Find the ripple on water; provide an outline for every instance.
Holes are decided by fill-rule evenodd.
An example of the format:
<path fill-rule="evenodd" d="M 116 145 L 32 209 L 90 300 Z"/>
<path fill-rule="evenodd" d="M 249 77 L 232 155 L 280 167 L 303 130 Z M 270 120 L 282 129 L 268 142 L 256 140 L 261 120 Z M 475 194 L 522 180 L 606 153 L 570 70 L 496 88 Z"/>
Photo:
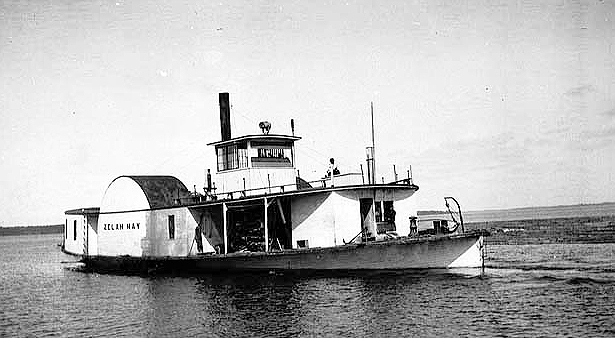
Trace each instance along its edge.
<path fill-rule="evenodd" d="M 489 246 L 489 263 L 484 276 L 474 276 L 443 271 L 408 271 L 400 273 L 359 273 L 343 275 L 251 274 L 146 277 L 106 275 L 83 272 L 76 264 L 61 264 L 72 259 L 62 254 L 55 245 L 59 240 L 53 236 L 22 236 L 17 238 L 0 238 L 1 269 L 6 273 L 0 275 L 0 336 L 83 336 L 169 337 L 184 336 L 266 337 L 276 336 L 327 337 L 417 336 L 436 337 L 479 336 L 612 336 L 615 290 L 613 263 L 606 258 L 613 252 L 613 246 Z"/>

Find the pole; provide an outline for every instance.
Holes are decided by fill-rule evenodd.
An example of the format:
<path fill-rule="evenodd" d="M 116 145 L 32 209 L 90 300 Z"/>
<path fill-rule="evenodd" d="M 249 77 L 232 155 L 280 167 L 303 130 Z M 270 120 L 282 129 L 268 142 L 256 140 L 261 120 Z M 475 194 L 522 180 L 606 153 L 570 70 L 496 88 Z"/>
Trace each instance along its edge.
<path fill-rule="evenodd" d="M 395 182 L 399 181 L 398 180 L 398 175 L 396 170 L 396 166 L 394 163 L 393 167 L 394 173 Z"/>
<path fill-rule="evenodd" d="M 265 211 L 264 218 L 264 230 L 265 248 L 265 252 L 268 252 L 269 250 L 269 246 L 268 227 L 268 206 L 267 199 L 265 196 L 264 201 L 264 213 Z"/>
<path fill-rule="evenodd" d="M 364 173 L 363 168 L 361 163 L 360 165 L 361 172 L 362 178 L 362 184 L 365 184 Z"/>
<path fill-rule="evenodd" d="M 367 162 L 367 172 L 368 184 L 373 184 L 372 180 L 371 171 L 371 163 L 369 157 L 366 162 Z"/>
<path fill-rule="evenodd" d="M 86 256 L 89 256 L 89 227 L 88 216 L 85 216 L 86 235 L 85 242 L 85 252 Z"/>
<path fill-rule="evenodd" d="M 227 211 L 228 209 L 226 203 L 223 203 L 222 206 L 223 219 L 224 231 L 223 233 L 224 237 L 224 254 L 227 254 L 228 252 L 228 242 L 227 223 Z"/>
<path fill-rule="evenodd" d="M 194 243 L 196 240 L 196 233 L 194 238 L 193 236 L 193 240 L 192 242 L 189 250 L 187 256 L 190 256 L 192 248 L 193 248 Z"/>
<path fill-rule="evenodd" d="M 376 172 L 375 167 L 376 169 L 375 162 L 375 146 L 374 119 L 373 106 L 373 102 L 371 102 L 371 121 L 372 141 L 372 173 L 373 177 L 372 181 L 375 185 Z"/>

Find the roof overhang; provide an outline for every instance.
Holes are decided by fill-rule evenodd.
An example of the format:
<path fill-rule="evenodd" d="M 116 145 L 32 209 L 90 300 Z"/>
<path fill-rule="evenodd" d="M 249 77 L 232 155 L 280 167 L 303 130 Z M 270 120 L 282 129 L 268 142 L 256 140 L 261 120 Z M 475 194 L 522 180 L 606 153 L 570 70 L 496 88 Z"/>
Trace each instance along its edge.
<path fill-rule="evenodd" d="M 67 215 L 94 215 L 99 214 L 99 207 L 90 207 L 86 208 L 82 208 L 69 210 L 65 211 L 66 216 Z"/>
<path fill-rule="evenodd" d="M 287 135 L 267 134 L 262 134 L 258 135 L 247 135 L 223 141 L 219 141 L 206 144 L 212 146 L 230 145 L 233 144 L 245 141 L 289 141 L 296 141 L 301 139 L 301 137 Z"/>

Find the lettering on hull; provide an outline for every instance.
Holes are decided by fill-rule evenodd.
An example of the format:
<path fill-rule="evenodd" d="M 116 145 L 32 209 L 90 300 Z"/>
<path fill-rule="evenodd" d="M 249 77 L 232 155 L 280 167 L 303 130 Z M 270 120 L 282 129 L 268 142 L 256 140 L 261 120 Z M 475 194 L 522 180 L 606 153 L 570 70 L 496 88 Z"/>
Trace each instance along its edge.
<path fill-rule="evenodd" d="M 136 222 L 138 223 L 107 223 L 103 224 L 103 230 L 138 230 L 140 227 L 140 223 Z"/>

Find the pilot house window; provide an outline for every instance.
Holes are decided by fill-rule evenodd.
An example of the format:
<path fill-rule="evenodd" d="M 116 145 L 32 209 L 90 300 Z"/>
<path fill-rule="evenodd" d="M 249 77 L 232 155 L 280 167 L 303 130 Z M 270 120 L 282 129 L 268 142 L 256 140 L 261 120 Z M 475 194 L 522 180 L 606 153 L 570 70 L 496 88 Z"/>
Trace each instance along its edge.
<path fill-rule="evenodd" d="M 251 144 L 254 150 L 251 155 L 252 166 L 257 167 L 292 167 L 293 165 L 292 161 L 293 157 L 293 153 L 292 142 L 268 141 L 267 142 L 261 141 L 253 141 Z"/>
<path fill-rule="evenodd" d="M 168 223 L 169 239 L 174 239 L 175 237 L 175 220 L 174 215 L 168 215 Z"/>
<path fill-rule="evenodd" d="M 218 171 L 228 170 L 235 169 L 244 168 L 248 167 L 248 157 L 247 144 L 244 142 L 237 144 L 222 146 L 216 149 L 217 153 L 218 163 Z"/>

